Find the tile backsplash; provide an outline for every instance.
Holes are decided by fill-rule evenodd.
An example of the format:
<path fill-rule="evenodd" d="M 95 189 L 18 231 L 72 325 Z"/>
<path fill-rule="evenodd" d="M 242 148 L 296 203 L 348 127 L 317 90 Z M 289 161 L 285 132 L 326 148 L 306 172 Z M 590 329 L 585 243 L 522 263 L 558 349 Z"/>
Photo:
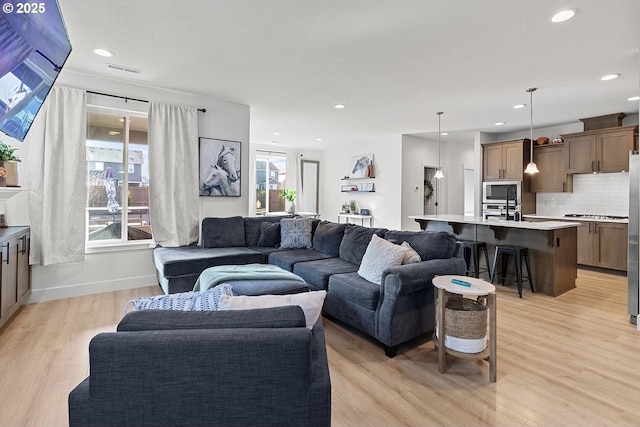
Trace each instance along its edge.
<path fill-rule="evenodd" d="M 599 174 L 575 174 L 573 180 L 573 193 L 537 193 L 536 198 L 536 213 L 540 215 L 561 216 L 572 213 L 598 215 L 628 216 L 629 208 L 629 173 L 601 173 Z"/>

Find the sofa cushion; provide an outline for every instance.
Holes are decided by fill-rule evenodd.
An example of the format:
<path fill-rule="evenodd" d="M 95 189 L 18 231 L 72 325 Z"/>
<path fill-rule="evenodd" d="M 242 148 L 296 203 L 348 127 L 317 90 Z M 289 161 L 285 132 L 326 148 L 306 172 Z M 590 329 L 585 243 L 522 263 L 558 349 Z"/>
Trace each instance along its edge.
<path fill-rule="evenodd" d="M 281 218 L 287 218 L 292 216 L 287 216 L 283 217 L 279 216 L 258 216 L 254 217 L 244 217 L 245 238 L 245 242 L 247 247 L 258 246 L 258 241 L 260 237 L 261 233 L 261 225 L 264 223 L 270 223 L 268 224 L 277 223 L 279 224 Z"/>
<path fill-rule="evenodd" d="M 358 265 L 360 264 L 373 235 L 375 234 L 382 238 L 387 230 L 388 229 L 380 228 L 369 228 L 353 224 L 347 224 L 345 229 L 344 236 L 341 242 L 339 250 L 339 256 L 344 260 Z"/>
<path fill-rule="evenodd" d="M 202 224 L 202 246 L 206 248 L 214 248 L 241 247 L 246 246 L 245 235 L 245 227 L 243 217 L 238 216 L 224 218 L 208 217 L 203 219 Z"/>
<path fill-rule="evenodd" d="M 117 327 L 117 332 L 132 331 L 200 329 L 258 328 L 281 328 L 304 327 L 306 324 L 303 310 L 298 306 L 290 306 L 286 307 L 268 308 L 259 310 L 241 311 L 208 311 L 188 312 L 164 310 L 145 310 L 128 312 L 119 323 Z"/>
<path fill-rule="evenodd" d="M 456 248 L 456 240 L 453 236 L 444 231 L 387 231 L 384 237 L 388 240 L 394 243 L 400 244 L 405 241 L 418 253 L 423 261 L 434 259 L 445 259 L 450 258 L 454 255 Z"/>
<path fill-rule="evenodd" d="M 284 295 L 235 296 L 222 295 L 219 306 L 219 310 L 243 310 L 294 305 L 300 306 L 304 310 L 307 329 L 312 329 L 320 316 L 325 297 L 326 297 L 326 291 L 314 291 L 310 292 Z"/>
<path fill-rule="evenodd" d="M 369 310 L 376 310 L 380 296 L 380 286 L 370 281 L 363 278 L 357 273 L 345 273 L 332 275 L 329 280 L 328 288 L 328 292 L 333 297 L 337 297 L 358 305 Z"/>
<path fill-rule="evenodd" d="M 358 265 L 351 263 L 340 258 L 327 258 L 327 259 L 297 263 L 294 265 L 293 272 L 304 279 L 311 289 L 320 290 L 326 290 L 328 285 L 329 278 L 332 274 L 354 272 L 358 271 Z"/>
<path fill-rule="evenodd" d="M 401 246 L 406 248 L 407 250 L 402 261 L 402 264 L 408 264 L 415 263 L 423 261 L 422 260 L 419 254 L 412 248 L 410 244 L 405 241 L 401 244 Z"/>
<path fill-rule="evenodd" d="M 217 310 L 220 296 L 224 294 L 229 295 L 233 294 L 232 289 L 230 284 L 222 284 L 202 292 L 188 292 L 166 295 L 162 295 L 136 298 L 127 302 L 127 307 L 130 302 L 136 310 L 158 309 L 167 310 L 194 311 L 213 311 Z"/>
<path fill-rule="evenodd" d="M 312 234 L 312 218 L 296 217 L 298 218 L 285 218 L 280 221 L 281 229 L 281 249 L 290 248 L 294 249 L 299 248 L 311 248 L 312 246 L 311 238 Z"/>
<path fill-rule="evenodd" d="M 358 273 L 361 277 L 374 283 L 380 285 L 383 271 L 388 268 L 401 265 L 405 255 L 408 249 L 390 242 L 374 234 L 366 250 L 359 268 Z"/>
<path fill-rule="evenodd" d="M 261 233 L 259 238 L 257 242 L 257 246 L 264 247 L 280 247 L 281 231 L 280 222 L 263 222 L 260 226 Z"/>
<path fill-rule="evenodd" d="M 313 248 L 318 251 L 333 257 L 338 257 L 341 242 L 343 238 L 345 229 L 347 224 L 340 224 L 327 221 L 321 221 L 318 225 L 313 236 Z"/>
<path fill-rule="evenodd" d="M 288 250 L 282 250 L 269 254 L 268 263 L 275 265 L 287 271 L 293 271 L 293 268 L 296 263 L 331 258 L 331 256 L 313 249 L 292 249 Z"/>
<path fill-rule="evenodd" d="M 204 248 L 196 246 L 190 246 L 186 247 L 170 248 L 159 247 L 154 249 L 154 264 L 161 275 L 167 278 L 198 274 L 207 268 L 214 266 L 221 265 L 263 263 L 265 258 L 263 254 L 244 247 L 212 248 Z"/>

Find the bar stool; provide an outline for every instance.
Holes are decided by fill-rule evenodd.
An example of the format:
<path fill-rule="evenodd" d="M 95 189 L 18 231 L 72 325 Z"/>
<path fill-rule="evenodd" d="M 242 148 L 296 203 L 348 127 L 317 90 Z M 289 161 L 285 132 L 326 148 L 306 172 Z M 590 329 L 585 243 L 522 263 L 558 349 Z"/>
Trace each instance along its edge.
<path fill-rule="evenodd" d="M 470 276 L 473 271 L 473 277 L 478 278 L 481 272 L 486 272 L 491 279 L 491 269 L 489 261 L 487 246 L 486 242 L 470 240 L 460 240 L 463 246 L 463 256 L 466 263 L 466 275 Z M 480 268 L 480 264 L 479 260 L 481 251 L 484 251 L 484 254 L 486 269 Z M 473 264 L 473 270 L 470 268 Z"/>
<path fill-rule="evenodd" d="M 493 284 L 496 273 L 498 259 L 499 255 L 502 255 L 501 272 L 500 272 L 502 284 L 504 286 L 507 273 L 508 262 L 510 256 L 514 259 L 515 269 L 515 273 L 519 297 L 522 298 L 522 281 L 528 281 L 530 285 L 532 293 L 535 293 L 530 266 L 528 248 L 520 246 L 506 245 L 497 245 L 495 248 L 495 252 L 492 272 L 491 277 L 491 283 Z M 522 276 L 522 257 L 524 257 L 528 276 Z"/>

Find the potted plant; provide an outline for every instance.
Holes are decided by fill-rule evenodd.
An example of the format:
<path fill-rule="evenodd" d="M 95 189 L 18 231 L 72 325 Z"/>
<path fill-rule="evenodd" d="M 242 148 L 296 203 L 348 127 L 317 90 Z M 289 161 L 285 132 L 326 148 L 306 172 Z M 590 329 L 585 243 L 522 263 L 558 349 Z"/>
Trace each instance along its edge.
<path fill-rule="evenodd" d="M 15 153 L 16 149 L 0 140 L 0 175 L 4 175 L 4 180 L 5 186 L 18 187 L 18 173 L 17 162 L 21 162 L 19 158 Z"/>
<path fill-rule="evenodd" d="M 350 203 L 350 212 L 353 214 L 357 214 L 356 200 L 351 200 Z"/>
<path fill-rule="evenodd" d="M 292 214 L 295 213 L 295 206 L 294 202 L 297 194 L 295 189 L 285 189 L 282 194 L 283 198 L 289 202 L 290 202 L 290 207 L 288 211 L 288 212 Z"/>

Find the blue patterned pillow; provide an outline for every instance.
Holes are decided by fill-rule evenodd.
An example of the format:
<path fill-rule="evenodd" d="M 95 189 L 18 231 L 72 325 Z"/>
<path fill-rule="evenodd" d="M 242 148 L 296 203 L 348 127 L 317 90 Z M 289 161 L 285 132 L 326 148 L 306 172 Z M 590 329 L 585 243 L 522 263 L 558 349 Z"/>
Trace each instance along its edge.
<path fill-rule="evenodd" d="M 311 238 L 312 222 L 311 218 L 306 217 L 304 218 L 288 218 L 282 219 L 280 223 L 281 231 L 281 244 L 280 248 L 311 248 L 312 246 Z"/>
<path fill-rule="evenodd" d="M 128 301 L 125 307 L 125 313 L 130 302 L 136 310 L 155 309 L 171 310 L 190 311 L 217 311 L 221 295 L 233 295 L 231 284 L 224 283 L 210 289 L 200 292 L 189 292 L 149 297 L 143 297 Z"/>

